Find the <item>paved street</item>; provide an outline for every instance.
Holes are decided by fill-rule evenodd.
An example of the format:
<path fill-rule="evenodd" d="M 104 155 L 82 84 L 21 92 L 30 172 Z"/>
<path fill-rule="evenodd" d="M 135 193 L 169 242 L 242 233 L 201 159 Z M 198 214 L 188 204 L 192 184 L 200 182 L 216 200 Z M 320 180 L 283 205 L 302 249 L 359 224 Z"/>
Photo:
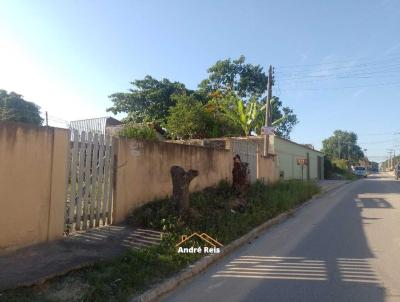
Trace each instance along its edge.
<path fill-rule="evenodd" d="M 285 222 L 272 228 L 252 243 L 243 247 L 165 298 L 164 301 L 190 301 L 194 302 L 217 301 L 288 301 L 321 302 L 332 301 L 389 302 L 400 301 L 400 182 L 384 175 L 372 175 L 367 179 L 357 181 L 334 190 L 309 204 Z"/>

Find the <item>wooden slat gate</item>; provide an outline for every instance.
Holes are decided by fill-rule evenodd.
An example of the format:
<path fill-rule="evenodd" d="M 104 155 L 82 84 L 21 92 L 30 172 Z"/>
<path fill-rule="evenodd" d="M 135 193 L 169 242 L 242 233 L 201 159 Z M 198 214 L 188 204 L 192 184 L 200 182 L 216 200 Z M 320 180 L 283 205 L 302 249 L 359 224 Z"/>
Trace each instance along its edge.
<path fill-rule="evenodd" d="M 76 130 L 71 133 L 70 164 L 70 173 L 68 181 L 68 191 L 66 205 L 66 210 L 65 231 L 67 234 L 71 232 L 111 224 L 112 220 L 113 175 L 114 167 L 114 151 L 111 137 L 100 134 L 89 132 L 79 132 Z"/>

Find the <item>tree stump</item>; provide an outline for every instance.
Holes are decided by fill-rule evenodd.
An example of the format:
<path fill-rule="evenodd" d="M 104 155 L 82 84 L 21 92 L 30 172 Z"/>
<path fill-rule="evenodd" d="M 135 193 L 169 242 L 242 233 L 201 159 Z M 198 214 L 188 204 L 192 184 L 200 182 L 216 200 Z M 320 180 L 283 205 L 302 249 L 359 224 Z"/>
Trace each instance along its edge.
<path fill-rule="evenodd" d="M 172 166 L 170 170 L 173 186 L 173 193 L 172 200 L 180 212 L 187 212 L 189 209 L 189 186 L 191 181 L 199 174 L 197 170 L 190 170 L 186 172 L 182 167 L 178 166 Z"/>

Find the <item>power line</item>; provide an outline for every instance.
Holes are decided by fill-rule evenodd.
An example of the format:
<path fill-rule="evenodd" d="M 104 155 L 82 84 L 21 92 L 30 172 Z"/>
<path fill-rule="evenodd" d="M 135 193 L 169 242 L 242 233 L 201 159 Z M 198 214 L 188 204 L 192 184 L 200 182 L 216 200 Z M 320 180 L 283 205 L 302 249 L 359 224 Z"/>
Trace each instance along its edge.
<path fill-rule="evenodd" d="M 380 59 L 371 59 L 370 57 L 366 57 L 354 59 L 350 61 L 349 60 L 345 60 L 330 62 L 321 63 L 309 64 L 286 65 L 280 66 L 278 64 L 277 68 L 282 69 L 292 69 L 298 67 L 305 67 L 320 66 L 333 65 L 337 65 L 342 64 L 349 65 L 353 64 L 354 61 L 364 61 L 369 62 L 369 65 L 370 64 L 374 62 L 386 61 L 392 59 L 400 58 L 400 53 L 394 53 L 394 54 L 386 56 Z M 368 63 L 359 63 L 355 65 L 363 65 Z"/>
<path fill-rule="evenodd" d="M 395 142 L 396 138 L 394 138 L 392 139 L 379 141 L 365 142 L 360 142 L 359 144 L 367 145 L 370 144 L 379 144 L 386 143 Z"/>
<path fill-rule="evenodd" d="M 304 76 L 298 76 L 298 75 L 291 77 L 280 77 L 278 73 L 278 79 L 282 82 L 301 82 L 317 80 L 327 80 L 336 79 L 340 80 L 353 79 L 370 79 L 378 76 L 381 78 L 396 78 L 400 76 L 400 68 L 399 68 L 395 70 L 369 71 L 371 72 L 359 72 L 357 73 L 351 72 L 339 74 L 312 75 Z"/>
<path fill-rule="evenodd" d="M 400 84 L 399 75 L 400 77 L 400 55 L 396 54 L 390 58 L 377 59 L 364 63 L 355 64 L 351 63 L 344 66 L 325 67 L 324 69 L 316 70 L 309 69 L 307 70 L 295 70 L 290 73 L 282 73 L 278 72 L 277 78 L 280 83 L 289 83 L 289 85 L 284 88 L 280 88 L 280 91 L 311 91 L 334 90 L 367 88 L 372 87 L 395 86 Z M 353 80 L 356 79 L 360 81 L 358 85 L 340 85 L 340 87 L 312 87 L 316 84 L 320 85 L 321 81 L 336 80 Z M 390 79 L 393 81 L 386 81 L 378 83 L 367 81 L 377 78 L 382 79 Z M 320 66 L 326 66 L 326 64 L 320 65 L 314 64 Z M 322 72 L 327 74 L 317 74 Z"/>
<path fill-rule="evenodd" d="M 69 122 L 66 120 L 52 115 L 48 115 L 49 119 L 58 120 L 64 122 Z"/>
<path fill-rule="evenodd" d="M 368 136 L 383 135 L 399 135 L 400 133 L 400 132 L 396 131 L 398 132 L 389 132 L 373 133 L 357 133 L 357 136 Z"/>
<path fill-rule="evenodd" d="M 315 76 L 322 76 L 326 75 L 339 74 L 347 75 L 351 74 L 364 73 L 394 72 L 398 71 L 398 67 L 400 66 L 400 62 L 393 62 L 390 64 L 381 64 L 377 66 L 369 66 L 361 67 L 349 66 L 341 68 L 330 68 L 307 70 L 294 70 L 290 72 L 281 72 L 278 68 L 277 70 L 282 78 L 290 78 L 302 76 L 302 77 Z M 324 73 L 321 75 L 319 74 Z"/>
<path fill-rule="evenodd" d="M 342 70 L 333 71 L 329 69 L 314 70 L 302 71 L 293 71 L 289 73 L 286 73 L 278 71 L 279 78 L 283 80 L 304 79 L 314 78 L 337 77 L 343 77 L 341 78 L 349 77 L 353 77 L 368 76 L 378 74 L 383 74 L 398 73 L 400 69 L 400 62 L 396 62 L 396 64 L 392 63 L 388 65 L 381 65 L 374 67 L 372 66 L 360 68 L 348 67 Z"/>
<path fill-rule="evenodd" d="M 390 82 L 374 84 L 375 85 L 368 84 L 362 85 L 346 86 L 334 87 L 314 88 L 291 88 L 286 89 L 284 88 L 280 90 L 282 91 L 297 91 L 301 90 L 310 91 L 315 91 L 332 90 L 351 89 L 357 88 L 376 87 L 389 86 L 393 86 L 400 85 L 400 81 L 396 82 Z"/>

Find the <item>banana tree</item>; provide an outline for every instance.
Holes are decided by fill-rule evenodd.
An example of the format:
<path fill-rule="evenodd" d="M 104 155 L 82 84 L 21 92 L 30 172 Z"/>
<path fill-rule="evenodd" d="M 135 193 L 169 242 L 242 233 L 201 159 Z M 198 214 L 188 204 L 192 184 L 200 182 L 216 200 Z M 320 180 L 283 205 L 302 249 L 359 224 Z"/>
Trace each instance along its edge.
<path fill-rule="evenodd" d="M 279 102 L 277 98 L 273 97 L 271 100 L 271 107 L 270 109 L 272 110 L 271 115 L 272 120 L 271 125 L 272 127 L 276 128 L 287 121 L 290 117 L 290 116 L 286 114 L 280 117 L 277 117 L 273 110 L 276 105 L 280 106 Z M 265 104 L 259 108 L 260 113 L 257 117 L 257 121 L 255 123 L 255 127 L 254 127 L 256 132 L 259 133 L 261 132 L 261 128 L 265 125 L 265 112 L 266 104 Z"/>
<path fill-rule="evenodd" d="M 240 126 L 244 135 L 249 136 L 252 130 L 259 134 L 265 123 L 265 105 L 261 105 L 257 98 L 252 98 L 246 103 L 235 95 L 232 94 L 227 96 L 218 102 L 212 103 L 218 106 L 223 113 L 236 124 Z M 272 121 L 271 125 L 276 128 L 278 128 L 278 134 L 282 135 L 279 131 L 279 126 L 283 125 L 292 119 L 293 119 L 293 115 L 284 113 L 278 113 L 273 109 L 277 106 L 279 107 L 281 104 L 277 98 L 272 98 L 271 103 L 271 115 Z M 297 123 L 297 119 L 295 118 L 295 123 Z"/>
<path fill-rule="evenodd" d="M 228 101 L 220 105 L 221 110 L 223 111 L 225 115 L 240 126 L 245 136 L 249 136 L 251 132 L 254 128 L 257 118 L 260 113 L 260 105 L 255 98 L 250 100 L 245 104 L 243 100 L 235 96 L 229 96 Z"/>

